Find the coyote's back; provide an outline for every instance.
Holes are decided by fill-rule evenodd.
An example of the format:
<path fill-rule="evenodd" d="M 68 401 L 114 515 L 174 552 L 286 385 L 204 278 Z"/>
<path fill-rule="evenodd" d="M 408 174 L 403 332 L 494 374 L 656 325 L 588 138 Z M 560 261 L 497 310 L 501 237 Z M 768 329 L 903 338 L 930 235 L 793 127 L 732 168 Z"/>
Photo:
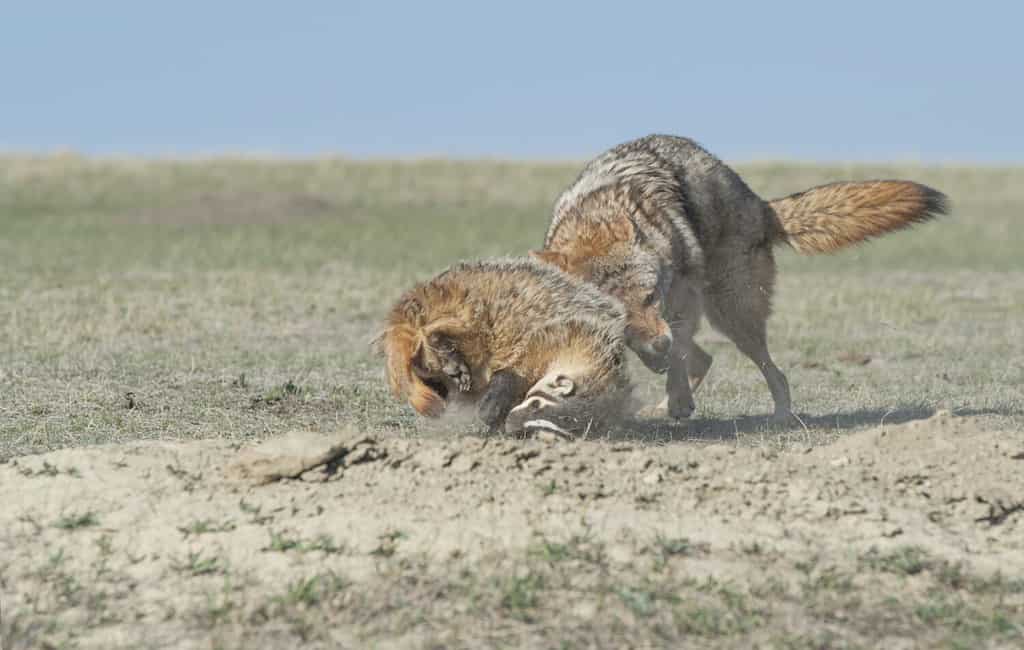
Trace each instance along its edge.
<path fill-rule="evenodd" d="M 684 249 L 681 253 L 699 264 L 705 249 L 713 248 L 723 237 L 755 241 L 764 238 L 776 243 L 788 243 L 801 253 L 832 252 L 862 241 L 933 219 L 948 210 L 947 199 L 940 191 L 902 179 L 830 183 L 767 202 L 759 198 L 735 171 L 691 139 L 667 135 L 651 135 L 613 147 L 588 163 L 571 186 L 556 200 L 544 247 L 573 238 L 572 230 L 603 219 L 603 215 L 585 210 L 587 202 L 618 187 L 620 193 L 629 197 L 618 209 L 634 208 L 645 202 L 654 206 L 634 214 L 634 221 L 643 231 L 665 233 L 671 230 Z"/>

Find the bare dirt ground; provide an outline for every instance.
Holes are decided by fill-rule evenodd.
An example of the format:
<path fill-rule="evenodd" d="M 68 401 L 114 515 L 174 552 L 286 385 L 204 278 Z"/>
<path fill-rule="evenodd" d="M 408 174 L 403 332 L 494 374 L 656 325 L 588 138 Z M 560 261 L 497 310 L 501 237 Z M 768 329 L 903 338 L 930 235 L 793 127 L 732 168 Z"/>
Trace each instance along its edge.
<path fill-rule="evenodd" d="M 661 647 L 665 646 L 880 647 L 1018 647 L 1024 636 L 1024 432 L 989 431 L 976 420 L 939 413 L 928 419 L 864 430 L 827 446 L 779 452 L 720 443 L 659 445 L 606 439 L 563 442 L 465 436 L 415 439 L 351 431 L 274 437 L 256 448 L 229 441 L 149 442 L 59 451 L 13 459 L 0 467 L 0 569 L 6 598 L 2 630 L 8 647 L 283 647 L 303 640 L 307 647 Z"/>

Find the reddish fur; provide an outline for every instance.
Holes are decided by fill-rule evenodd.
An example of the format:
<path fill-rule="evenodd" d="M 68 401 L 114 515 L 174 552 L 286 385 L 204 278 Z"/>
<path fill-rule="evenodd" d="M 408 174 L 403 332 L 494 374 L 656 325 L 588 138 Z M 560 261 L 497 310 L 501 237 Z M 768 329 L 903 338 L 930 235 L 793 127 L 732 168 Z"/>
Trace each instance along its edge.
<path fill-rule="evenodd" d="M 567 273 L 589 280 L 591 275 L 588 266 L 598 259 L 628 259 L 632 253 L 632 244 L 636 236 L 636 230 L 624 211 L 606 202 L 610 199 L 625 193 L 621 192 L 603 192 L 595 195 L 605 201 L 601 205 L 605 207 L 615 207 L 615 218 L 594 223 L 578 216 L 566 219 L 566 223 L 572 223 L 576 228 L 563 228 L 546 249 L 530 251 L 530 255 L 536 259 L 557 266 Z M 617 297 L 626 304 L 629 330 L 647 341 L 670 334 L 670 327 L 662 317 L 660 302 L 645 307 L 640 304 L 644 296 L 638 293 L 628 292 Z"/>
<path fill-rule="evenodd" d="M 579 275 L 578 271 L 591 259 L 609 254 L 614 249 L 619 249 L 623 252 L 628 252 L 629 245 L 636 238 L 636 229 L 620 205 L 612 202 L 620 193 L 608 192 L 597 193 L 583 202 L 582 206 L 570 212 L 566 217 L 566 222 L 574 224 L 575 228 L 567 228 L 561 232 L 541 251 L 535 251 L 531 253 L 534 257 L 553 264 L 574 275 Z M 608 210 L 615 218 L 598 221 L 586 219 L 587 211 L 599 209 Z"/>
<path fill-rule="evenodd" d="M 386 371 L 391 392 L 424 416 L 439 417 L 451 399 L 472 403 L 482 398 L 494 374 L 511 369 L 522 381 L 523 392 L 552 370 L 552 364 L 562 364 L 582 373 L 575 378 L 596 394 L 625 379 L 619 364 L 622 347 L 616 340 L 621 334 L 624 316 L 620 307 L 595 289 L 582 287 L 576 281 L 543 265 L 522 259 L 477 263 L 492 266 L 484 269 L 472 264 L 458 266 L 412 288 L 389 311 L 384 330 L 375 341 L 386 360 Z M 433 334 L 452 345 L 471 375 L 470 388 L 457 390 L 442 373 L 434 374 L 447 353 L 442 345 L 435 348 Z M 430 387 L 437 381 L 449 391 Z"/>
<path fill-rule="evenodd" d="M 427 385 L 412 369 L 412 363 L 425 345 L 425 335 L 408 324 L 396 324 L 388 329 L 380 339 L 381 346 L 385 355 L 388 381 L 392 392 L 396 397 L 406 398 L 416 411 L 426 416 L 437 417 L 444 411 L 445 403 L 441 396 Z"/>
<path fill-rule="evenodd" d="M 782 238 L 801 253 L 828 253 L 897 230 L 932 219 L 946 210 L 944 198 L 934 190 L 910 181 L 870 181 L 866 182 L 842 182 L 825 185 L 769 202 L 779 222 Z"/>
<path fill-rule="evenodd" d="M 568 255 L 560 251 L 544 250 L 533 250 L 528 253 L 534 258 L 546 263 L 556 266 L 569 273 L 571 267 Z"/>

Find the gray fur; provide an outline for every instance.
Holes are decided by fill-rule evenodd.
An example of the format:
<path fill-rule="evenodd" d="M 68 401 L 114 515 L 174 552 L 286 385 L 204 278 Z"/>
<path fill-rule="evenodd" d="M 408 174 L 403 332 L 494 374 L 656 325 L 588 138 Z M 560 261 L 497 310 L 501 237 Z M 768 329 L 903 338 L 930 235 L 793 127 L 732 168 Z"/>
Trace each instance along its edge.
<path fill-rule="evenodd" d="M 599 288 L 626 300 L 622 292 L 658 289 L 664 295 L 663 313 L 672 330 L 673 342 L 668 361 L 667 407 L 671 415 L 685 418 L 693 409 L 692 389 L 700 384 L 712 358 L 692 341 L 702 313 L 758 365 L 767 380 L 775 402 L 775 417 L 789 417 L 790 401 L 788 383 L 767 352 L 765 329 L 775 272 L 772 245 L 777 226 L 770 208 L 727 166 L 690 139 L 666 135 L 651 135 L 614 147 L 588 163 L 574 183 L 556 200 L 544 247 L 569 246 L 581 223 L 610 222 L 626 212 L 640 235 L 629 253 L 591 261 L 587 273 Z M 594 208 L 587 206 L 590 198 L 619 187 L 619 204 Z M 650 350 L 633 341 L 626 341 L 651 368 Z"/>

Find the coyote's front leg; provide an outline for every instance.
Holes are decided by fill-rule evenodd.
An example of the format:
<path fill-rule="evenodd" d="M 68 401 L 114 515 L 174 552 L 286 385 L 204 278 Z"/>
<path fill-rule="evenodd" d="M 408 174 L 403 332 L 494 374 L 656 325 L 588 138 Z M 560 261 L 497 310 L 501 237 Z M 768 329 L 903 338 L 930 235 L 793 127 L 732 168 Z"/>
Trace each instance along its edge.
<path fill-rule="evenodd" d="M 702 382 L 711 365 L 712 357 L 692 340 L 698 328 L 702 312 L 702 296 L 698 287 L 689 279 L 679 276 L 671 288 L 668 303 L 670 322 L 673 334 L 673 345 L 666 386 L 667 398 L 656 408 L 655 413 L 665 413 L 676 419 L 684 419 L 690 417 L 695 409 L 693 394 Z"/>

